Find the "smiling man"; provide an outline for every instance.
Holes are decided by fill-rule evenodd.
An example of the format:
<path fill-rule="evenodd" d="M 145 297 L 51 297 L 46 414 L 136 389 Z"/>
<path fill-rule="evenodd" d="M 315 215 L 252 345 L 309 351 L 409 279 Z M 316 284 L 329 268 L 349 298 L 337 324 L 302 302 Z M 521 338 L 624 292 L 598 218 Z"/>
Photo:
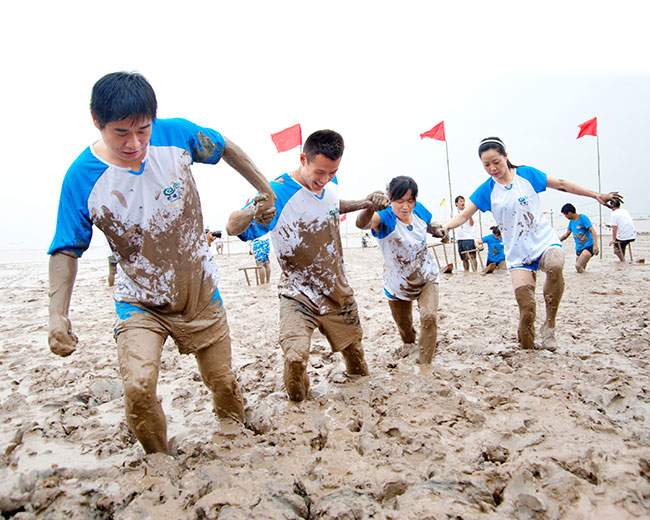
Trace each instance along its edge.
<path fill-rule="evenodd" d="M 181 119 L 156 119 L 157 103 L 154 91 L 145 78 L 137 73 L 118 72 L 106 75 L 94 85 L 91 98 L 91 116 L 102 137 L 83 151 L 65 175 L 59 205 L 56 232 L 49 250 L 50 266 L 49 346 L 56 355 L 67 356 L 74 352 L 78 341 L 71 328 L 68 312 L 77 269 L 77 260 L 89 246 L 94 225 L 104 233 L 118 263 L 117 280 L 114 295 L 118 320 L 115 329 L 119 366 L 123 382 L 127 421 L 146 452 L 168 452 L 165 415 L 155 393 L 163 345 L 168 335 L 174 339 L 180 352 L 195 355 L 203 381 L 212 391 L 215 410 L 220 417 L 243 421 L 242 395 L 231 367 L 230 335 L 225 312 L 217 286 L 219 271 L 205 239 L 200 201 L 190 167 L 195 162 L 215 164 L 222 158 L 265 196 L 259 207 L 272 218 L 274 195 L 268 182 L 242 150 L 218 132 Z"/>
<path fill-rule="evenodd" d="M 296 402 L 308 398 L 309 380 L 306 370 L 309 356 L 311 335 L 316 327 L 327 337 L 333 352 L 341 352 L 349 375 L 368 375 L 362 344 L 362 332 L 356 303 L 345 273 L 339 227 L 341 214 L 367 208 L 378 211 L 388 206 L 387 198 L 380 192 L 373 192 L 365 199 L 358 201 L 339 201 L 337 173 L 344 149 L 343 137 L 331 130 L 320 130 L 310 135 L 305 142 L 298 169 L 277 178 L 271 185 L 277 197 L 275 204 L 276 215 L 268 226 L 253 222 L 254 216 L 260 213 L 265 221 L 270 217 L 260 205 L 266 201 L 266 194 L 258 195 L 251 204 L 231 214 L 227 226 L 228 233 L 248 242 L 269 232 L 281 270 L 279 286 L 280 302 L 280 342 L 284 355 L 284 383 L 290 398 Z"/>

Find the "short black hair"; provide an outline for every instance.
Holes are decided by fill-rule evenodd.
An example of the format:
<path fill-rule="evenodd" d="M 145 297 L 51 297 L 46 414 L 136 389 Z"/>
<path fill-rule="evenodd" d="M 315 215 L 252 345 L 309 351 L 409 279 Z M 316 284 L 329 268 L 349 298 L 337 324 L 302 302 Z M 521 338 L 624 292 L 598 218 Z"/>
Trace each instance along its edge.
<path fill-rule="evenodd" d="M 494 236 L 495 235 L 501 235 L 501 232 L 498 226 L 493 226 L 490 228 Z"/>
<path fill-rule="evenodd" d="M 455 198 L 454 203 L 457 204 L 460 199 L 465 200 L 465 198 L 461 195 L 460 195 Z"/>
<path fill-rule="evenodd" d="M 135 72 L 114 72 L 104 76 L 95 83 L 92 90 L 90 108 L 93 116 L 98 122 L 100 129 L 105 127 L 109 123 L 132 117 L 136 120 L 149 118 L 153 121 L 156 117 L 157 107 L 157 102 L 154 90 L 144 76 Z"/>
<path fill-rule="evenodd" d="M 321 154 L 332 160 L 337 160 L 342 157 L 344 150 L 344 142 L 342 136 L 338 133 L 332 130 L 325 129 L 314 132 L 308 137 L 304 144 L 303 151 L 308 161 L 311 161 L 316 155 Z"/>
<path fill-rule="evenodd" d="M 576 208 L 570 203 L 566 203 L 561 209 L 561 213 L 565 215 L 570 212 L 572 213 L 576 213 Z"/>
<path fill-rule="evenodd" d="M 397 176 L 391 180 L 388 186 L 388 198 L 392 201 L 401 199 L 410 189 L 413 199 L 417 199 L 418 191 L 417 183 L 410 177 L 406 176 Z"/>
<path fill-rule="evenodd" d="M 618 208 L 621 206 L 621 202 L 620 201 L 616 199 L 612 199 L 609 203 L 610 207 L 617 208 Z"/>

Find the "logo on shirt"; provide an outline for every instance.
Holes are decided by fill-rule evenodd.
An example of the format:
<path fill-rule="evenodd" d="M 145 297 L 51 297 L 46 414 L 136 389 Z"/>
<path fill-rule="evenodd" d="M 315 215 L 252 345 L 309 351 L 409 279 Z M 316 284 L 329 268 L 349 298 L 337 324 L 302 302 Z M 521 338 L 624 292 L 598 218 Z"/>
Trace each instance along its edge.
<path fill-rule="evenodd" d="M 518 197 L 518 201 L 521 207 L 528 207 L 529 203 L 528 198 L 529 198 L 528 196 Z"/>
<path fill-rule="evenodd" d="M 170 205 L 174 205 L 182 199 L 182 194 L 181 183 L 175 182 L 170 186 L 164 189 L 163 189 L 162 193 L 165 197 Z"/>

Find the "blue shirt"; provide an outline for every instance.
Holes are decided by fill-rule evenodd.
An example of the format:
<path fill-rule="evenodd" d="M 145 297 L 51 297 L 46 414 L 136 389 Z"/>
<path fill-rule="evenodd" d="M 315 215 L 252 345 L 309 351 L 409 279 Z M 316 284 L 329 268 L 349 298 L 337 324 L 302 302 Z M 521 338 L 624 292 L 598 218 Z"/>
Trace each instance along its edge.
<path fill-rule="evenodd" d="M 488 262 L 500 263 L 505 260 L 504 246 L 502 239 L 497 239 L 493 234 L 489 234 L 489 235 L 482 237 L 482 241 L 487 244 L 488 252 Z"/>
<path fill-rule="evenodd" d="M 576 220 L 569 220 L 568 228 L 573 234 L 575 242 L 575 246 L 576 252 L 580 252 L 585 249 L 593 245 L 593 236 L 589 230 L 592 226 L 592 224 L 587 216 L 581 213 Z"/>

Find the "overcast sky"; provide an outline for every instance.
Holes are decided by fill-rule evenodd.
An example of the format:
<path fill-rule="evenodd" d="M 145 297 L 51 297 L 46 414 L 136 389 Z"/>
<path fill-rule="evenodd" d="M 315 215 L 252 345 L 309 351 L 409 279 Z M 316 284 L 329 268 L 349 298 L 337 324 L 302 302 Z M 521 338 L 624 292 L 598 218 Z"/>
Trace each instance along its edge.
<path fill-rule="evenodd" d="M 221 132 L 242 147 L 270 180 L 298 165 L 298 148 L 278 155 L 268 135 L 300 122 L 305 136 L 320 128 L 332 128 L 343 134 L 347 145 L 339 174 L 342 199 L 361 198 L 401 174 L 411 175 L 420 185 L 419 199 L 442 221 L 450 206 L 439 207 L 443 198 L 449 199 L 444 141 L 420 140 L 419 135 L 444 119 L 448 141 L 453 193 L 467 196 L 487 178 L 476 153 L 479 140 L 492 134 L 502 138 L 514 163 L 534 166 L 550 175 L 571 180 L 592 189 L 597 189 L 596 137 L 576 139 L 579 123 L 598 116 L 603 191 L 618 190 L 625 196 L 625 206 L 634 216 L 649 215 L 650 140 L 650 39 L 643 2 L 558 1 L 459 2 L 303 1 L 177 2 L 130 1 L 84 2 L 12 2 L 4 7 L 0 34 L 2 69 L 3 202 L 1 211 L 0 248 L 25 247 L 47 248 L 54 232 L 60 187 L 65 172 L 77 155 L 99 136 L 87 110 L 92 84 L 104 74 L 118 70 L 137 70 L 147 77 L 157 93 L 160 117 L 183 117 Z M 195 166 L 193 170 L 200 190 L 206 226 L 223 230 L 228 215 L 255 193 L 237 173 L 222 162 L 216 166 Z M 596 202 L 552 191 L 542 196 L 544 208 L 557 211 L 568 200 L 590 216 L 599 214 Z"/>

